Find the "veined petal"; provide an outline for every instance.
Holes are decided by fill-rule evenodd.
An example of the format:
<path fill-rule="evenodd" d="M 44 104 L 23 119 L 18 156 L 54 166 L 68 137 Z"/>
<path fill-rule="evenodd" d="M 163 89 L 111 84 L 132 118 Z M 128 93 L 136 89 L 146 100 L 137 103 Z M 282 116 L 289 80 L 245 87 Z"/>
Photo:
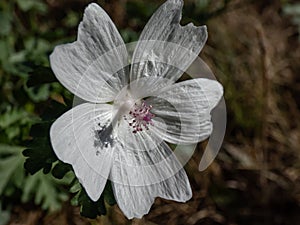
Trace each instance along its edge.
<path fill-rule="evenodd" d="M 192 193 L 188 178 L 183 168 L 180 171 L 173 176 L 159 183 L 143 186 L 136 186 L 126 185 L 114 182 L 111 183 L 113 188 L 115 198 L 120 208 L 128 219 L 136 218 L 140 218 L 144 215 L 148 213 L 156 197 L 161 197 L 166 199 L 173 200 L 180 202 L 186 202 L 192 197 Z"/>
<path fill-rule="evenodd" d="M 132 127 L 128 125 L 127 121 L 121 121 L 118 130 L 118 143 L 115 147 L 114 152 L 114 159 L 113 166 L 111 171 L 110 178 L 113 182 L 133 186 L 143 186 L 161 182 L 173 176 L 181 169 L 183 168 L 182 164 L 178 161 L 175 155 L 168 145 L 153 133 L 149 130 L 145 130 L 133 133 Z"/>
<path fill-rule="evenodd" d="M 213 108 L 217 105 L 223 94 L 223 88 L 217 81 L 200 78 L 177 83 L 163 90 L 158 96 L 147 99 L 147 103 L 153 106 L 151 112 L 156 115 L 153 120 L 154 126 L 150 127 L 152 131 L 168 142 L 178 144 L 185 144 L 196 143 L 205 139 L 211 134 L 212 130 L 211 116 L 210 113 Z"/>
<path fill-rule="evenodd" d="M 112 101 L 117 94 L 127 82 L 128 73 L 126 67 L 128 60 L 127 51 L 124 43 L 114 24 L 104 10 L 96 4 L 92 2 L 85 10 L 83 21 L 79 24 L 77 41 L 73 43 L 57 46 L 50 56 L 50 61 L 51 67 L 59 81 L 70 91 L 77 96 L 89 102 L 107 102 Z"/>
<path fill-rule="evenodd" d="M 134 52 L 132 62 L 132 68 L 130 74 L 130 80 L 133 81 L 142 77 L 149 76 L 159 76 L 168 79 L 170 79 L 175 82 L 191 64 L 198 55 L 203 47 L 207 39 L 207 31 L 206 26 L 195 27 L 192 23 L 185 26 L 180 26 L 181 14 L 183 4 L 183 0 L 169 0 L 161 6 L 153 15 L 145 27 L 141 35 Z"/>
<path fill-rule="evenodd" d="M 173 82 L 169 79 L 164 78 L 160 77 L 148 76 L 150 77 L 143 77 L 134 81 L 132 81 L 129 86 L 131 88 L 129 89 L 130 93 L 134 99 L 142 99 L 151 96 L 155 96 L 159 94 L 163 90 L 167 87 L 173 84 Z"/>
<path fill-rule="evenodd" d="M 81 183 L 92 200 L 96 201 L 101 195 L 110 171 L 113 151 L 112 152 L 113 140 L 109 133 L 99 139 L 101 133 L 110 122 L 112 115 L 112 106 L 104 104 L 96 104 L 84 103 L 73 108 L 62 115 L 52 124 L 50 131 L 50 137 L 52 146 L 58 158 L 62 161 L 72 165 L 75 173 Z"/>
<path fill-rule="evenodd" d="M 182 166 L 169 146 L 153 133 L 149 130 L 145 130 L 133 133 L 131 128 L 126 121 L 121 120 L 118 129 L 118 144 L 115 148 L 114 155 L 114 160 L 110 176 L 116 200 L 119 206 L 126 216 L 130 219 L 134 217 L 141 218 L 143 215 L 148 213 L 155 198 L 158 197 L 184 202 L 191 198 L 192 194 L 189 182 L 186 174 Z"/>

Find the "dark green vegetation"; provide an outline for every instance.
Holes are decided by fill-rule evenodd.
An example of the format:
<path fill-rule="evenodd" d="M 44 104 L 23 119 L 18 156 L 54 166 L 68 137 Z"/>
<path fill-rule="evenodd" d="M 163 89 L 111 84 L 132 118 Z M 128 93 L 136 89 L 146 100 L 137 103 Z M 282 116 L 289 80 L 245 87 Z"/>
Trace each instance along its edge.
<path fill-rule="evenodd" d="M 136 224 L 203 224 L 288 225 L 299 223 L 300 199 L 299 181 L 300 169 L 299 149 L 300 141 L 300 81 L 299 76 L 300 66 L 299 23 L 300 7 L 293 1 L 186 0 L 182 23 L 185 24 L 191 21 L 198 25 L 208 24 L 209 40 L 200 56 L 209 64 L 216 76 L 224 86 L 228 115 L 227 133 L 222 150 L 213 164 L 204 172 L 197 171 L 202 151 L 202 144 L 186 167 L 193 188 L 194 196 L 188 203 L 183 204 L 157 199 L 149 215 L 142 221 L 135 221 Z M 2 0 L 0 4 L 0 142 L 0 224 L 89 224 L 131 224 L 122 215 L 116 206 L 108 206 L 114 203 L 109 184 L 102 198 L 96 204 L 89 200 L 72 173 L 69 166 L 58 162 L 49 144 L 48 130 L 52 121 L 70 107 L 73 96 L 58 83 L 49 68 L 48 56 L 56 45 L 74 41 L 76 37 L 78 25 L 85 7 L 91 1 L 69 0 L 65 1 L 51 0 Z M 126 42 L 135 41 L 148 19 L 162 1 L 129 0 L 97 1 L 106 9 L 119 29 Z M 95 220 L 87 220 L 79 216 L 80 209 L 71 205 L 85 204 L 81 211 L 85 216 L 94 217 L 98 214 L 108 214 Z"/>

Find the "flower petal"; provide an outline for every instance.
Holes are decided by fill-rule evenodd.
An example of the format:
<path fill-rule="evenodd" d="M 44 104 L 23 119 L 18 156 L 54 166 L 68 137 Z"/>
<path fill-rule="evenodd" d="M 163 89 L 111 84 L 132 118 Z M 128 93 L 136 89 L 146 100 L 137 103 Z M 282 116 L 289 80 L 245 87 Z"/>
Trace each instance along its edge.
<path fill-rule="evenodd" d="M 77 96 L 89 102 L 105 102 L 112 101 L 117 94 L 127 82 L 127 78 L 128 74 L 126 66 L 128 63 L 127 51 L 124 43 L 114 24 L 104 10 L 96 4 L 92 3 L 86 8 L 83 19 L 79 26 L 77 41 L 73 43 L 57 46 L 50 56 L 50 61 L 51 67 L 59 81 L 70 91 Z"/>
<path fill-rule="evenodd" d="M 114 182 L 132 186 L 142 186 L 160 182 L 174 176 L 179 170 L 183 168 L 182 164 L 177 159 L 175 155 L 168 145 L 153 133 L 149 130 L 145 130 L 133 133 L 131 128 L 126 121 L 122 120 L 118 128 L 118 145 L 115 145 L 114 154 L 114 160 L 110 178 Z"/>
<path fill-rule="evenodd" d="M 81 183 L 92 200 L 96 201 L 101 195 L 110 171 L 112 159 L 112 140 L 106 148 L 103 143 L 104 138 L 100 139 L 97 132 L 105 127 L 111 119 L 111 110 L 112 106 L 103 104 L 99 105 L 87 103 L 84 103 L 73 108 L 62 115 L 52 124 L 50 131 L 50 137 L 52 146 L 58 158 L 64 162 L 72 165 L 75 173 Z M 108 134 L 106 140 L 110 140 Z"/>
<path fill-rule="evenodd" d="M 192 23 L 185 26 L 180 26 L 181 14 L 183 4 L 183 0 L 168 0 L 154 13 L 145 27 L 141 35 L 134 52 L 132 62 L 132 67 L 130 75 L 130 80 L 133 81 L 141 77 L 150 76 L 159 76 L 176 81 L 190 65 L 198 55 L 203 47 L 207 39 L 207 31 L 206 26 L 195 27 Z"/>
<path fill-rule="evenodd" d="M 212 130 L 211 116 L 210 113 L 213 108 L 217 105 L 223 94 L 223 88 L 217 81 L 200 78 L 177 83 L 164 89 L 158 96 L 149 98 L 146 103 L 153 106 L 151 112 L 157 116 L 153 118 L 154 125 L 149 128 L 167 142 L 178 144 L 183 144 L 196 143 L 205 139 L 211 134 Z"/>
<path fill-rule="evenodd" d="M 164 78 L 160 77 L 143 77 L 139 79 L 131 82 L 129 86 L 131 88 L 129 89 L 131 96 L 135 99 L 142 99 L 151 96 L 155 96 L 159 94 L 163 90 L 167 87 L 173 84 L 173 82 L 169 79 Z"/>
<path fill-rule="evenodd" d="M 136 218 L 140 218 L 144 215 L 148 213 L 156 197 L 161 197 L 166 199 L 173 200 L 180 202 L 186 202 L 192 197 L 192 193 L 188 178 L 183 168 L 178 173 L 171 177 L 159 183 L 154 184 L 145 186 L 133 186 L 121 184 L 113 182 L 112 183 L 115 198 L 120 208 L 128 219 Z"/>
<path fill-rule="evenodd" d="M 148 212 L 156 196 L 183 202 L 187 201 L 192 195 L 190 186 L 185 172 L 182 166 L 169 146 L 153 133 L 148 130 L 140 131 L 134 134 L 131 127 L 127 124 L 127 121 L 121 120 L 118 129 L 118 143 L 121 145 L 117 145 L 114 152 L 114 160 L 110 176 L 116 200 L 120 208 L 128 218 L 141 217 Z"/>

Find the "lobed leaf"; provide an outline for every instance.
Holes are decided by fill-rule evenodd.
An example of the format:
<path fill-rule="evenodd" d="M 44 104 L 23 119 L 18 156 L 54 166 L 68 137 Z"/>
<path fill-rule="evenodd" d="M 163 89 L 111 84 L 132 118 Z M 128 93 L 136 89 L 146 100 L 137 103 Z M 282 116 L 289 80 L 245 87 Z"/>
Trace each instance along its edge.
<path fill-rule="evenodd" d="M 11 178 L 16 171 L 18 171 L 19 167 L 23 164 L 24 160 L 22 156 L 21 155 L 21 151 L 23 148 L 19 146 L 12 146 L 4 144 L 0 144 L 0 154 L 3 157 L 0 161 L 0 195 L 2 195 L 5 189 L 9 182 L 12 182 Z"/>
<path fill-rule="evenodd" d="M 62 179 L 66 174 L 67 173 L 72 170 L 72 167 L 68 164 L 64 163 L 60 161 L 54 166 L 54 168 L 52 170 L 52 174 L 55 178 L 60 179 Z"/>
<path fill-rule="evenodd" d="M 30 87 L 38 86 L 44 84 L 52 83 L 57 81 L 57 79 L 52 71 L 50 67 L 41 66 L 37 66 L 37 67 L 33 69 L 33 71 L 29 73 L 29 77 L 27 81 L 27 86 Z"/>
<path fill-rule="evenodd" d="M 46 175 L 40 171 L 34 175 L 27 178 L 24 184 L 23 193 L 21 198 L 22 202 L 28 202 L 31 198 L 35 198 L 34 199 L 35 204 L 40 205 L 45 210 L 55 211 L 61 209 L 61 203 L 68 199 L 68 194 L 61 189 L 61 184 L 70 184 L 69 178 L 62 182 L 58 182 L 60 181 L 54 179 L 50 174 Z"/>
<path fill-rule="evenodd" d="M 81 215 L 88 218 L 93 219 L 95 219 L 97 216 L 106 215 L 107 211 L 106 209 L 105 202 L 109 204 L 109 205 L 113 205 L 117 203 L 116 202 L 113 194 L 112 189 L 110 182 L 111 181 L 107 181 L 105 188 L 103 192 L 98 201 L 95 202 L 91 200 L 84 189 L 78 181 L 77 178 L 70 189 L 70 192 L 75 193 L 77 194 L 71 199 L 71 204 L 74 205 L 79 205 L 81 206 L 80 211 Z"/>

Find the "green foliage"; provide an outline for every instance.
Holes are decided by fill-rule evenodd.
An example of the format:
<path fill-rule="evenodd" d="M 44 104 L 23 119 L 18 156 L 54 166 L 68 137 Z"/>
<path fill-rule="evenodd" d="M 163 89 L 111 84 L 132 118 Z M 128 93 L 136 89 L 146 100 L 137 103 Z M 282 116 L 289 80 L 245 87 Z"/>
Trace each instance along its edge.
<path fill-rule="evenodd" d="M 24 178 L 24 173 L 22 173 L 22 168 L 24 161 L 23 157 L 21 157 L 21 152 L 23 148 L 19 146 L 12 146 L 4 144 L 0 144 L 0 154 L 1 158 L 0 163 L 0 195 L 10 195 L 13 190 L 15 190 L 11 187 L 14 186 L 21 188 Z"/>
<path fill-rule="evenodd" d="M 33 125 L 30 130 L 30 135 L 32 138 L 27 144 L 27 148 L 23 151 L 23 155 L 27 158 L 24 164 L 25 169 L 32 175 L 42 169 L 45 174 L 49 173 L 52 167 L 52 164 L 58 160 L 51 146 L 49 134 L 50 127 L 53 120 L 53 116 L 62 114 L 65 110 L 69 109 L 66 106 L 57 102 L 51 102 L 48 106 L 47 114 L 43 116 L 48 120 L 43 120 Z M 57 105 L 60 107 L 52 107 Z"/>
<path fill-rule="evenodd" d="M 33 176 L 29 176 L 24 183 L 23 189 L 22 202 L 27 202 L 33 198 L 36 205 L 41 205 L 42 209 L 47 210 L 53 211 L 57 210 L 61 208 L 61 203 L 68 200 L 69 196 L 67 192 L 61 187 L 64 185 L 69 185 L 74 176 L 73 174 L 68 174 L 69 176 L 64 179 L 60 180 L 55 179 L 49 174 L 46 175 L 40 171 Z"/>
<path fill-rule="evenodd" d="M 27 1 L 21 0 L 17 0 L 16 2 L 22 11 L 26 12 L 32 10 L 34 10 L 38 12 L 45 13 L 47 10 L 47 6 L 42 2 L 38 0 L 25 0 Z"/>
<path fill-rule="evenodd" d="M 64 163 L 60 161 L 54 166 L 54 167 L 52 171 L 52 175 L 56 178 L 58 179 L 62 179 L 68 172 L 72 170 L 71 166 L 68 164 Z"/>
<path fill-rule="evenodd" d="M 0 154 L 1 158 L 0 163 L 0 193 L 1 197 L 16 197 L 16 190 L 21 190 L 20 198 L 23 203 L 30 201 L 34 199 L 35 204 L 40 205 L 43 209 L 52 211 L 60 209 L 62 202 L 67 200 L 69 195 L 68 196 L 67 191 L 62 188 L 62 185 L 66 185 L 70 183 L 74 176 L 70 174 L 61 180 L 54 179 L 50 174 L 46 175 L 40 172 L 37 173 L 33 176 L 27 176 L 23 168 L 23 165 L 25 160 L 22 155 L 22 151 L 24 147 L 1 144 L 0 147 Z"/>
<path fill-rule="evenodd" d="M 50 68 L 45 66 L 37 66 L 30 72 L 29 73 L 29 77 L 27 81 L 27 86 L 30 87 L 38 86 L 43 84 L 47 84 L 58 81 L 57 80 L 57 79 Z"/>
<path fill-rule="evenodd" d="M 145 22 L 150 18 L 157 7 L 157 4 L 154 3 L 150 1 L 144 2 L 135 0 L 131 0 L 130 2 L 129 0 L 126 6 L 127 10 L 127 13 L 130 15 L 135 15 L 134 19 L 133 17 L 132 19 L 136 20 L 136 23 L 143 23 L 140 25 L 144 26 Z"/>
<path fill-rule="evenodd" d="M 74 197 L 72 200 L 72 204 L 75 205 L 81 205 L 80 210 L 81 215 L 86 217 L 88 218 L 95 219 L 97 216 L 106 215 L 106 209 L 103 196 L 102 194 L 98 201 L 95 202 L 90 199 L 84 189 L 80 186 L 78 192 Z"/>
<path fill-rule="evenodd" d="M 107 183 L 102 194 L 101 195 L 98 201 L 95 202 L 90 199 L 84 189 L 78 181 L 79 180 L 75 180 L 75 181 L 71 188 L 70 187 L 70 192 L 75 194 L 75 195 L 71 201 L 72 205 L 81 205 L 80 211 L 81 215 L 92 219 L 96 218 L 97 216 L 106 215 L 107 211 L 106 210 L 105 202 L 110 205 L 112 205 L 116 204 L 116 202 L 113 194 L 111 185 L 110 181 L 107 181 Z"/>
<path fill-rule="evenodd" d="M 8 35 L 6 34 L 10 33 L 11 29 L 11 22 L 12 18 L 10 14 L 7 12 L 0 12 L 0 25 L 2 29 L 0 31 L 0 35 Z"/>
<path fill-rule="evenodd" d="M 6 225 L 8 222 L 10 218 L 10 212 L 8 210 L 4 210 L 3 211 L 2 206 L 0 202 L 0 225 Z"/>
<path fill-rule="evenodd" d="M 298 33 L 300 34 L 300 3 L 296 3 L 294 4 L 285 4 L 283 8 L 283 12 L 287 15 L 292 16 L 293 20 L 292 18 L 294 24 L 298 26 Z M 300 35 L 299 36 L 299 42 L 300 40 Z"/>
<path fill-rule="evenodd" d="M 105 202 L 107 202 L 110 206 L 111 204 L 111 206 L 116 204 L 116 200 L 115 200 L 112 188 L 111 183 L 110 181 L 107 181 L 107 183 L 103 192 L 103 194 Z"/>
<path fill-rule="evenodd" d="M 47 105 L 52 92 L 68 94 L 61 86 L 57 84 L 49 65 L 48 55 L 56 44 L 52 41 L 60 35 L 66 37 L 65 33 L 51 32 L 51 35 L 47 34 L 48 29 L 44 29 L 48 23 L 48 6 L 43 0 L 18 0 L 6 1 L 0 1 L 0 83 L 1 87 L 0 94 L 0 192 L 0 201 L 6 210 L 11 208 L 9 200 L 24 202 L 33 201 L 46 210 L 54 210 L 59 208 L 62 202 L 68 199 L 68 193 L 63 187 L 70 182 L 69 174 L 60 180 L 54 179 L 51 174 L 43 175 L 40 169 L 47 174 L 51 169 L 53 164 L 57 159 L 51 148 L 48 135 L 51 122 L 41 120 L 40 116 L 43 112 L 43 108 Z M 45 113 L 45 117 L 58 116 L 67 109 L 65 105 L 63 111 L 56 112 L 53 116 Z M 24 153 L 30 157 L 26 160 L 21 152 L 25 147 L 18 146 L 26 146 Z M 27 174 L 24 168 L 24 162 L 29 171 L 33 176 Z M 50 105 L 54 107 L 55 103 Z"/>
<path fill-rule="evenodd" d="M 37 173 L 33 176 L 27 176 L 23 168 L 24 161 L 24 157 L 22 157 L 22 151 L 24 147 L 1 144 L 0 147 L 0 153 L 1 157 L 0 164 L 0 195 L 3 197 L 15 197 L 16 190 L 22 190 L 20 198 L 22 202 L 25 203 L 34 199 L 34 203 L 41 206 L 43 209 L 52 211 L 60 209 L 62 202 L 67 200 L 69 195 L 67 193 L 62 187 L 65 185 L 69 184 L 74 177 L 71 173 L 62 180 L 55 179 L 50 175 L 46 175 L 40 172 Z"/>
<path fill-rule="evenodd" d="M 205 23 L 210 19 L 217 16 L 223 14 L 221 13 L 225 12 L 231 0 L 226 0 L 218 1 L 217 5 L 216 2 L 212 0 L 195 0 L 190 3 L 191 4 L 187 4 L 186 3 L 184 12 L 183 25 L 187 22 L 191 22 L 191 21 L 198 25 Z"/>
<path fill-rule="evenodd" d="M 12 141 L 18 138 L 24 139 L 29 130 L 30 124 L 37 118 L 28 113 L 23 109 L 17 108 L 13 108 L 9 106 L 1 113 L 0 118 L 0 142 Z"/>
<path fill-rule="evenodd" d="M 39 137 L 33 139 L 28 146 L 28 148 L 24 150 L 23 155 L 26 157 L 28 157 L 24 165 L 25 169 L 32 175 L 39 171 L 39 170 L 43 169 L 43 170 L 45 174 L 49 173 L 52 167 L 52 163 L 57 162 L 57 158 L 52 150 L 50 142 L 48 137 Z"/>

